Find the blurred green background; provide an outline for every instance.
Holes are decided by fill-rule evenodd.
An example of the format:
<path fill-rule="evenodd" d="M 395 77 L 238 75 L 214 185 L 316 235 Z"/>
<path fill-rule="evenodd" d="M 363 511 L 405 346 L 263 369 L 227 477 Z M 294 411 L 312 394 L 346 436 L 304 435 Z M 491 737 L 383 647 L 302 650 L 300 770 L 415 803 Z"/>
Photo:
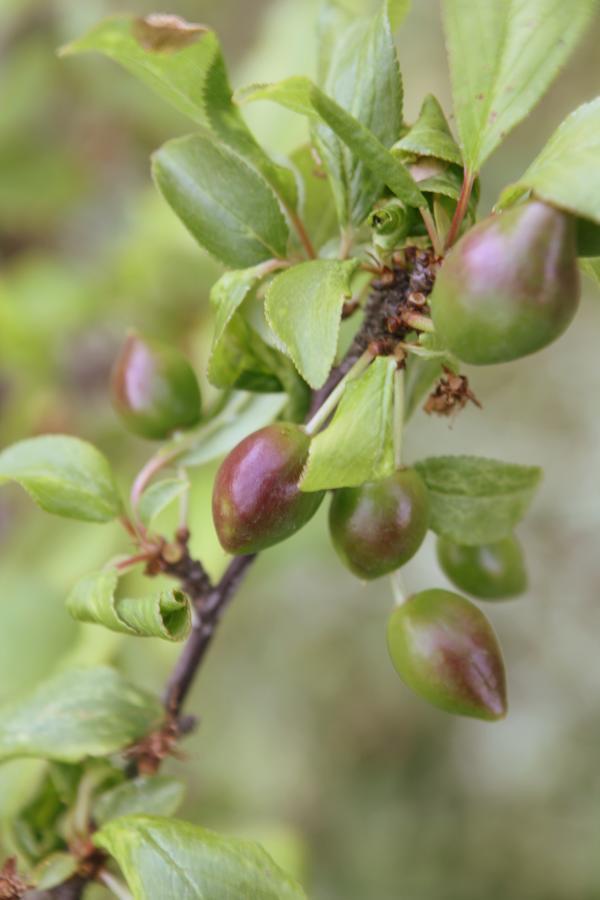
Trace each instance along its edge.
<path fill-rule="evenodd" d="M 486 607 L 502 639 L 508 668 L 511 708 L 506 722 L 490 725 L 447 717 L 418 701 L 400 684 L 387 657 L 384 628 L 392 599 L 386 581 L 364 587 L 340 567 L 327 542 L 324 507 L 306 530 L 261 557 L 224 623 L 188 707 L 202 717 L 199 731 L 185 743 L 186 759 L 167 766 L 189 784 L 182 817 L 219 830 L 256 837 L 321 900 L 591 900 L 600 897 L 600 571 L 598 555 L 600 515 L 599 298 L 588 284 L 579 316 L 564 339 L 542 354 L 513 364 L 469 372 L 484 410 L 468 409 L 452 424 L 418 414 L 409 432 L 407 456 L 468 452 L 543 466 L 547 477 L 521 533 L 529 561 L 531 588 L 523 600 Z M 152 12 L 153 3 L 99 0 L 0 0 L 0 445 L 47 430 L 74 433 L 97 443 L 115 463 L 124 487 L 153 448 L 121 431 L 105 392 L 111 363 L 129 325 L 174 342 L 189 353 L 202 373 L 212 332 L 207 292 L 220 269 L 196 247 L 150 184 L 148 156 L 164 139 L 191 129 L 188 123 L 111 63 L 96 57 L 58 60 L 54 50 L 111 11 Z M 62 603 L 73 581 L 124 548 L 117 528 L 64 522 L 43 515 L 16 489 L 0 494 L 0 703 L 64 665 L 112 660 L 141 684 L 160 689 L 177 651 L 158 642 L 123 638 L 72 622 Z M 316 0 L 172 0 L 168 10 L 219 30 L 235 85 L 313 71 Z M 597 24 L 534 114 L 512 134 L 483 171 L 482 211 L 490 209 L 501 187 L 518 176 L 567 112 L 600 92 Z M 450 113 L 450 91 L 437 1 L 417 0 L 398 39 L 409 121 L 425 93 L 433 90 Z M 208 513 L 212 469 L 195 472 L 192 508 L 193 547 L 215 575 L 223 565 Z M 305 138 L 305 123 L 273 105 L 251 108 L 250 121 L 271 151 L 287 151 Z M 34 785 L 37 763 L 0 766 L 0 816 L 11 817 L 24 783 Z M 410 589 L 444 584 L 429 540 L 405 575 Z"/>

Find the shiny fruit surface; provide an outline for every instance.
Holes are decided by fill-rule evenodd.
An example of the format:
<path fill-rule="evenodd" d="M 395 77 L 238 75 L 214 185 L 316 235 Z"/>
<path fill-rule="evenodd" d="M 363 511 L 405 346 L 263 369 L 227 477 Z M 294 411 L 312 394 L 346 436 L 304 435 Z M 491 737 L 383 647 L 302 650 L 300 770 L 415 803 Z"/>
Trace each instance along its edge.
<path fill-rule="evenodd" d="M 540 201 L 530 201 L 500 214 L 486 218 L 468 231 L 448 253 L 440 269 L 431 298 L 432 316 L 436 331 L 452 352 L 464 363 L 489 364 L 511 361 L 539 350 L 557 339 L 569 325 L 577 309 L 579 297 L 579 278 L 576 256 L 574 218 Z"/>
<path fill-rule="evenodd" d="M 341 559 L 354 574 L 363 579 L 374 579 L 398 569 L 414 555 L 421 545 L 427 532 L 429 516 L 429 498 L 424 482 L 414 469 L 399 469 L 388 477 L 379 481 L 368 482 L 358 487 L 341 488 L 334 492 L 329 513 L 330 532 L 334 546 Z"/>
<path fill-rule="evenodd" d="M 457 544 L 444 537 L 438 538 L 437 545 L 438 560 L 443 571 L 456 587 L 480 599 L 498 600 L 511 598 L 525 592 L 527 585 L 527 576 L 522 549 L 516 537 L 510 536 L 497 542 L 475 546 L 468 546 Z"/>
<path fill-rule="evenodd" d="M 403 681 L 416 693 L 434 705 L 450 713 L 490 720 L 501 719 L 507 711 L 505 672 L 500 648 L 492 627 L 482 612 L 472 603 L 460 595 L 440 589 L 431 589 L 412 595 L 405 603 L 394 610 L 388 624 L 388 645 L 393 664 Z"/>
<path fill-rule="evenodd" d="M 250 435 L 237 445 L 224 460 L 217 474 L 213 491 L 213 517 L 218 537 L 224 549 L 233 554 L 245 554 L 257 552 L 284 540 L 302 527 L 315 513 L 323 498 L 323 492 L 304 493 L 299 490 L 298 483 L 308 455 L 310 439 L 300 426 L 290 423 L 275 423 Z"/>
<path fill-rule="evenodd" d="M 130 430 L 138 435 L 152 439 L 165 439 L 175 431 L 189 428 L 197 424 L 201 416 L 201 398 L 197 378 L 187 359 L 177 350 L 159 342 L 131 334 L 127 339 L 113 367 L 111 389 L 113 406 Z"/>

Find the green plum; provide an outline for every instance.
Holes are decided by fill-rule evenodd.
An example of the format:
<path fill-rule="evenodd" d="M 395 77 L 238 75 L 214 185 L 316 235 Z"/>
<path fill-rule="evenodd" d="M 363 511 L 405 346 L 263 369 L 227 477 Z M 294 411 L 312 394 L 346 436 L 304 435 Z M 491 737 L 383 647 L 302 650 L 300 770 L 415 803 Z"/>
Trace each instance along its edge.
<path fill-rule="evenodd" d="M 539 350 L 556 340 L 568 327 L 578 307 L 580 287 L 576 255 L 575 221 L 571 216 L 540 201 L 532 200 L 500 214 L 486 218 L 467 232 L 448 253 L 439 271 L 430 302 L 436 333 L 462 362 L 482 365 L 511 361 Z"/>
<path fill-rule="evenodd" d="M 437 538 L 437 552 L 439 563 L 443 571 L 456 587 L 478 598 L 490 600 L 498 600 L 514 597 L 524 592 L 527 586 L 527 576 L 522 549 L 516 537 L 509 536 L 497 542 L 474 546 L 459 545 L 444 537 Z"/>
<path fill-rule="evenodd" d="M 498 720 L 505 716 L 507 709 L 505 672 L 500 648 L 493 629 L 484 615 L 472 602 L 455 593 L 439 589 L 429 589 L 413 595 L 403 604 L 395 608 L 388 623 L 388 647 L 394 667 L 407 686 L 434 705 L 450 713 L 488 720 Z"/>
<path fill-rule="evenodd" d="M 291 423 L 275 423 L 249 435 L 234 448 L 221 464 L 214 483 L 212 506 L 214 523 L 222 548 L 233 554 L 247 554 L 257 552 L 284 540 L 296 532 L 314 515 L 324 496 L 324 492 L 301 493 L 298 485 L 309 451 L 310 439 L 302 427 Z"/>
<path fill-rule="evenodd" d="M 112 402 L 116 411 L 131 431 L 146 438 L 162 440 L 170 436 L 174 431 L 188 429 L 197 424 L 201 416 L 201 397 L 197 378 L 189 362 L 179 351 L 157 341 L 130 333 L 113 367 L 111 383 Z"/>
<path fill-rule="evenodd" d="M 369 482 L 357 487 L 340 488 L 334 492 L 329 513 L 330 532 L 334 546 L 341 559 L 354 574 L 363 579 L 374 579 L 400 568 L 417 552 L 427 532 L 429 517 L 429 499 L 427 489 L 422 479 L 414 469 L 407 468 L 398 470 L 388 477 L 378 481 Z"/>

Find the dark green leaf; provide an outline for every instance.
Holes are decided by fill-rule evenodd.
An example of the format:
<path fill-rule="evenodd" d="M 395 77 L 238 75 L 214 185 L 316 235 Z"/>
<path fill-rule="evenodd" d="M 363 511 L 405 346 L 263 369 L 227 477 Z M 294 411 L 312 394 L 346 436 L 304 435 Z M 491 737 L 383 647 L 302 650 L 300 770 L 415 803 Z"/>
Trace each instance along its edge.
<path fill-rule="evenodd" d="M 197 826 L 180 821 L 148 816 L 128 816 L 110 822 L 94 835 L 94 842 L 116 859 L 124 874 L 135 900 L 153 900 L 171 898 L 179 900 L 306 900 L 301 888 L 280 869 L 260 846 L 254 842 L 221 836 Z"/>
<path fill-rule="evenodd" d="M 231 150 L 200 134 L 195 134 L 168 142 L 156 152 L 153 158 L 153 173 L 157 184 L 167 201 L 198 242 L 221 261 L 235 268 L 243 268 L 255 265 L 270 258 L 285 256 L 288 236 L 288 229 L 274 193 L 266 181 Z"/>
<path fill-rule="evenodd" d="M 119 516 L 122 511 L 122 505 L 110 467 L 104 456 L 92 445 L 74 437 L 59 435 L 49 435 L 24 440 L 7 448 L 0 453 L 0 484 L 10 481 L 16 481 L 27 491 L 41 508 L 56 515 L 93 522 L 107 522 Z"/>
<path fill-rule="evenodd" d="M 474 2 L 470 0 L 444 0 L 443 7 L 456 118 L 466 167 L 470 172 L 475 173 L 515 125 L 525 117 L 541 97 L 570 54 L 589 22 L 595 7 L 595 0 L 572 0 L 568 3 L 552 0 L 509 0 Z"/>
<path fill-rule="evenodd" d="M 438 101 L 433 95 L 429 93 L 423 102 L 417 121 L 403 137 L 393 145 L 393 150 L 420 156 L 431 157 L 455 164 L 462 165 L 462 159 L 461 152 L 451 132 L 443 111 Z"/>
<path fill-rule="evenodd" d="M 435 532 L 461 544 L 475 545 L 497 541 L 509 535 L 525 513 L 539 484 L 542 472 L 538 467 L 525 466 L 468 456 L 445 456 L 425 459 L 415 464 L 429 490 L 431 502 L 431 517 L 430 526 Z"/>
<path fill-rule="evenodd" d="M 366 481 L 376 480 L 391 474 L 394 468 L 392 422 L 393 382 L 397 364 L 392 357 L 381 357 L 376 359 L 362 375 L 347 384 L 332 422 L 312 440 L 307 464 L 301 483 L 301 490 L 313 491 L 361 484 Z"/>
<path fill-rule="evenodd" d="M 162 720 L 163 710 L 159 701 L 151 695 L 133 686 L 114 670 L 106 667 L 88 669 L 73 669 L 62 672 L 48 679 L 27 696 L 0 710 L 0 759 L 15 757 L 38 757 L 67 762 L 77 762 L 89 756 L 104 756 L 122 749 L 153 730 Z"/>
<path fill-rule="evenodd" d="M 600 256 L 600 225 L 590 220 L 583 218 L 578 218 L 576 224 L 577 256 L 587 258 Z"/>
<path fill-rule="evenodd" d="M 93 807 L 93 820 L 102 826 L 110 820 L 123 816 L 141 814 L 171 816 L 175 813 L 183 801 L 186 787 L 179 781 L 168 776 L 138 776 L 106 791 L 96 798 Z"/>

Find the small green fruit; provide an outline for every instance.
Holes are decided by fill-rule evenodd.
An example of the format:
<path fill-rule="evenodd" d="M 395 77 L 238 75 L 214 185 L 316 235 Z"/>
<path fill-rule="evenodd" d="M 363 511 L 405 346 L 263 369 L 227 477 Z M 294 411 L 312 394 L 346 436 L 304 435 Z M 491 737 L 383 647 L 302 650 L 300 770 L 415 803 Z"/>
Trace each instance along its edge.
<path fill-rule="evenodd" d="M 516 537 L 510 536 L 497 542 L 475 546 L 459 545 L 442 536 L 437 540 L 437 552 L 439 563 L 443 571 L 456 587 L 478 598 L 492 600 L 511 598 L 525 592 L 527 585 L 527 576 L 522 549 Z"/>
<path fill-rule="evenodd" d="M 511 361 L 539 350 L 557 339 L 569 325 L 577 309 L 579 297 L 579 278 L 576 256 L 574 218 L 542 202 L 531 201 L 500 214 L 486 218 L 466 233 L 450 251 L 442 264 L 431 297 L 432 316 L 436 331 L 452 352 L 465 363 L 488 364 Z"/>
<path fill-rule="evenodd" d="M 492 627 L 481 611 L 472 603 L 460 595 L 440 589 L 431 589 L 413 595 L 405 603 L 394 610 L 388 624 L 388 646 L 393 664 L 401 678 L 411 689 L 434 705 L 448 712 L 488 720 L 497 720 L 504 716 L 507 709 L 505 675 L 500 647 Z"/>
<path fill-rule="evenodd" d="M 162 440 L 168 437 L 176 430 L 188 429 L 199 422 L 201 415 L 201 396 L 195 373 L 186 358 L 178 351 L 159 342 L 131 334 L 127 339 L 113 367 L 111 386 L 112 401 L 115 409 L 131 431 L 146 438 Z"/>
<path fill-rule="evenodd" d="M 314 515 L 324 496 L 323 492 L 301 493 L 298 485 L 308 454 L 310 439 L 300 426 L 289 423 L 276 423 L 251 434 L 236 446 L 222 463 L 215 480 L 212 503 L 214 524 L 220 541 L 224 549 L 233 554 L 247 554 L 257 552 L 284 540 L 296 532 Z"/>
<path fill-rule="evenodd" d="M 415 554 L 421 545 L 427 532 L 429 515 L 429 498 L 424 482 L 414 469 L 401 469 L 381 481 L 368 482 L 358 487 L 341 488 L 335 491 L 331 503 L 329 516 L 330 532 L 334 546 L 341 559 L 355 575 L 363 579 L 374 579 L 400 568 Z"/>

